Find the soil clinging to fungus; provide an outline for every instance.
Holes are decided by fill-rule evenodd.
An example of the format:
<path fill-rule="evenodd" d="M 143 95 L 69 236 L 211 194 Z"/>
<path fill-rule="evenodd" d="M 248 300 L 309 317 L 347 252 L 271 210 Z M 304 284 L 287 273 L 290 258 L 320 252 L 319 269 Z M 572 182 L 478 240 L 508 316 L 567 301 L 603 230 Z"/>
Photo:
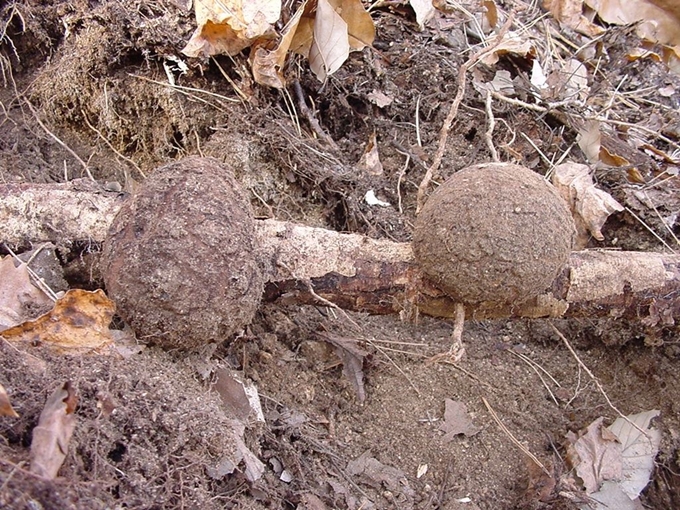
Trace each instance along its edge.
<path fill-rule="evenodd" d="M 413 244 L 416 259 L 424 273 L 438 286 L 455 300 L 472 305 L 494 303 L 500 305 L 520 304 L 546 290 L 567 263 L 575 233 L 574 222 L 566 204 L 557 194 L 552 186 L 539 175 L 522 166 L 502 163 L 489 163 L 467 167 L 454 174 L 430 196 L 416 222 Z"/>
<path fill-rule="evenodd" d="M 187 348 L 225 339 L 252 321 L 262 295 L 264 276 L 257 259 L 257 247 L 252 209 L 246 195 L 229 168 L 211 158 L 189 157 L 157 169 L 144 183 L 140 191 L 125 203 L 112 224 L 102 253 L 102 271 L 107 291 L 118 307 L 118 312 L 133 328 L 141 340 L 169 347 Z"/>

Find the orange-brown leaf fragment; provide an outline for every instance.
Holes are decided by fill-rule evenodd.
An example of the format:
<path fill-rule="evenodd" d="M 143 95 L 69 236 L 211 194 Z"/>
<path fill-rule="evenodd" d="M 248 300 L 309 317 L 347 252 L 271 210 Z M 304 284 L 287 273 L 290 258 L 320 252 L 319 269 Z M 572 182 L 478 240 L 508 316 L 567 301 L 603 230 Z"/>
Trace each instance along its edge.
<path fill-rule="evenodd" d="M 12 342 L 24 342 L 34 344 L 42 343 L 51 345 L 61 352 L 84 352 L 100 350 L 112 344 L 113 340 L 109 325 L 115 311 L 115 305 L 100 289 L 92 292 L 79 289 L 74 289 L 69 291 L 55 303 L 53 310 L 33 321 L 28 321 L 2 332 L 3 337 Z"/>
<path fill-rule="evenodd" d="M 264 36 L 273 34 L 273 25 L 280 16 L 281 4 L 280 0 L 253 0 L 245 2 L 241 0 L 194 0 L 195 12 L 198 27 L 185 47 L 182 51 L 185 55 L 192 57 L 205 56 L 224 54 L 234 55 L 251 45 L 253 41 Z"/>
<path fill-rule="evenodd" d="M 3 385 L 0 383 L 0 416 L 8 416 L 18 418 L 19 416 L 13 408 L 10 402 L 9 396 L 6 391 Z"/>
<path fill-rule="evenodd" d="M 33 437 L 31 445 L 31 454 L 30 471 L 45 478 L 52 479 L 56 478 L 58 472 L 66 457 L 70 440 L 76 425 L 76 419 L 74 413 L 77 402 L 77 397 L 70 382 L 66 382 L 51 394 L 46 402 L 37 426 L 33 431 Z"/>

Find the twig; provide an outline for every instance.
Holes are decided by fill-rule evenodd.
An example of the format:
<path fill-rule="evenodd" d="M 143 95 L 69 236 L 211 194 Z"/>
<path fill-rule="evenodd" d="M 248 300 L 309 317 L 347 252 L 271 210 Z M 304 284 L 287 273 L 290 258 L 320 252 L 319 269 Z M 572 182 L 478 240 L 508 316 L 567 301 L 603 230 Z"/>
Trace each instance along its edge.
<path fill-rule="evenodd" d="M 490 405 L 486 399 L 482 397 L 484 404 L 494 420 L 501 429 L 517 447 L 535 463 L 539 467 L 540 467 L 547 476 L 552 477 L 552 475 L 536 456 L 531 453 L 520 441 L 516 439 L 513 435 L 501 421 L 494 410 Z"/>
<path fill-rule="evenodd" d="M 28 273 L 34 281 L 34 284 L 50 299 L 55 302 L 58 300 L 58 296 L 56 294 L 43 280 L 33 269 L 29 267 L 30 260 L 26 263 L 26 268 Z M 22 264 L 24 263 L 7 244 L 8 243 L 3 243 L 3 246 L 10 254 L 15 260 Z"/>
<path fill-rule="evenodd" d="M 387 354 L 383 348 L 376 344 L 368 340 L 368 343 L 378 350 L 399 372 L 406 379 L 409 384 L 414 390 L 418 396 L 421 396 L 421 393 L 415 384 L 394 360 Z"/>
<path fill-rule="evenodd" d="M 625 206 L 625 211 L 631 214 L 637 221 L 641 223 L 646 230 L 647 230 L 668 249 L 671 253 L 676 254 L 676 251 L 648 225 L 644 220 L 637 215 L 629 208 Z"/>
<path fill-rule="evenodd" d="M 467 72 L 473 66 L 483 57 L 494 50 L 500 43 L 514 21 L 514 12 L 512 12 L 497 34 L 493 43 L 487 47 L 480 49 L 461 65 L 458 75 L 458 90 L 442 127 L 440 133 L 438 148 L 432 164 L 428 169 L 418 188 L 417 197 L 417 213 L 421 210 L 424 203 L 425 194 L 430 183 L 435 173 L 439 168 L 445 151 L 449 132 L 454 119 L 456 118 L 459 107 L 464 97 L 466 89 Z"/>
<path fill-rule="evenodd" d="M 613 404 L 599 381 L 585 364 L 579 357 L 567 339 L 551 321 L 548 322 L 553 330 L 565 344 L 568 349 L 577 362 L 585 371 L 595 384 L 609 406 L 616 413 L 623 419 L 647 437 L 650 435 L 627 417 Z"/>
<path fill-rule="evenodd" d="M 292 83 L 293 88 L 298 101 L 298 106 L 300 110 L 304 115 L 313 131 L 330 147 L 335 151 L 339 151 L 339 148 L 332 138 L 325 132 L 317 120 L 313 115 L 306 103 L 301 85 L 298 80 L 294 80 Z"/>
<path fill-rule="evenodd" d="M 523 361 L 534 371 L 541 381 L 543 385 L 556 405 L 559 406 L 559 403 L 545 380 L 541 374 L 538 368 L 545 373 L 558 387 L 560 386 L 554 378 L 544 369 L 540 365 L 529 358 L 523 355 L 512 350 L 508 350 L 508 352 L 517 357 Z"/>

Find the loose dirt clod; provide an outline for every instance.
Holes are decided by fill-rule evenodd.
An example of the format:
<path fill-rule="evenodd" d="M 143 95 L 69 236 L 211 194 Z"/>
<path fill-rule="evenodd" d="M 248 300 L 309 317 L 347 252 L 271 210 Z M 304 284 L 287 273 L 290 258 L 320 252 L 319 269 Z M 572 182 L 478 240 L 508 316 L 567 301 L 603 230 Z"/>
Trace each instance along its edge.
<path fill-rule="evenodd" d="M 259 303 L 263 288 L 263 276 L 257 260 L 253 213 L 245 194 L 229 168 L 210 158 L 191 157 L 159 168 L 145 182 L 140 192 L 125 204 L 112 224 L 102 257 L 102 271 L 108 293 L 117 304 L 119 313 L 135 330 L 140 339 L 170 347 L 191 347 L 226 338 L 250 322 Z"/>
<path fill-rule="evenodd" d="M 537 295 L 548 287 L 567 262 L 575 232 L 574 222 L 566 205 L 550 185 L 537 174 L 526 168 L 512 164 L 490 163 L 468 167 L 456 173 L 431 195 L 416 222 L 413 243 L 416 259 L 426 275 L 453 298 L 468 304 L 492 303 L 505 304 L 520 303 Z"/>

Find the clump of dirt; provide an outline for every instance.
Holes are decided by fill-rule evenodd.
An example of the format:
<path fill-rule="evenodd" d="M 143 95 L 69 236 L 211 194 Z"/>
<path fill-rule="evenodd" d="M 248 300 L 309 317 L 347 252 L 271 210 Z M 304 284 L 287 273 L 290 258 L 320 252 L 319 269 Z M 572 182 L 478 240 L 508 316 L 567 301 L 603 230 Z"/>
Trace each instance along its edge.
<path fill-rule="evenodd" d="M 110 296 L 116 301 L 120 315 L 127 320 L 143 340 L 171 347 L 191 347 L 227 338 L 252 320 L 260 300 L 263 288 L 263 271 L 257 260 L 252 207 L 230 169 L 211 158 L 190 157 L 158 169 L 131 200 L 127 201 L 112 224 L 103 252 L 102 264 L 104 281 Z"/>
<path fill-rule="evenodd" d="M 4 369 L 0 381 L 13 392 L 20 418 L 2 425 L 4 440 L 0 446 L 0 505 L 4 508 L 48 508 L 60 509 L 137 508 L 177 508 L 183 504 L 196 508 L 215 508 L 214 497 L 240 482 L 220 475 L 220 466 L 230 463 L 236 467 L 240 463 L 234 419 L 224 407 L 217 393 L 208 391 L 190 372 L 201 355 L 179 359 L 159 349 L 148 349 L 127 359 L 111 356 L 74 357 L 59 355 L 45 348 L 33 348 L 30 354 L 1 341 L 0 354 Z M 68 448 L 69 461 L 55 481 L 42 479 L 20 467 L 29 460 L 28 449 L 19 447 L 29 443 L 46 397 L 65 381 L 70 381 L 78 395 L 77 426 Z"/>
<path fill-rule="evenodd" d="M 468 167 L 455 174 L 431 195 L 416 222 L 413 245 L 416 258 L 424 271 L 439 286 L 452 297 L 463 302 L 474 304 L 488 302 L 507 304 L 526 301 L 545 290 L 567 263 L 575 232 L 574 222 L 566 205 L 551 186 L 537 174 L 521 166 L 510 164 L 491 163 Z"/>

